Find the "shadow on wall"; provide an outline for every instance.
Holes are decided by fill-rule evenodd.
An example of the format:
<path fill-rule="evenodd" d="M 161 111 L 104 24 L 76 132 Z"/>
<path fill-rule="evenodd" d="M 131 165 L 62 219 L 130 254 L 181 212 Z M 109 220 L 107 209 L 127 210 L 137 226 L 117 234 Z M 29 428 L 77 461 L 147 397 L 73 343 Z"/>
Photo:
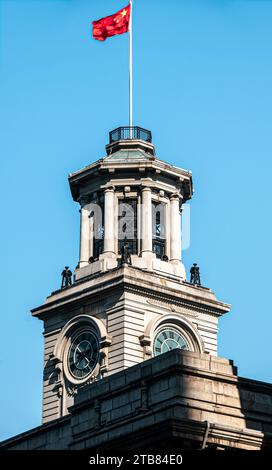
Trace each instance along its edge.
<path fill-rule="evenodd" d="M 100 425 L 91 431 L 90 426 L 84 437 L 85 445 L 92 448 L 98 445 L 97 429 L 104 430 L 100 436 L 100 443 L 106 449 L 121 450 L 164 448 L 172 448 L 177 445 L 180 449 L 226 449 L 239 450 L 244 449 L 259 450 L 267 447 L 271 441 L 272 421 L 272 385 L 238 377 L 236 368 L 230 360 L 178 349 L 175 349 L 104 379 L 101 384 L 105 393 L 98 401 L 100 406 L 96 408 L 96 420 Z M 76 396 L 75 407 L 71 409 L 72 414 L 81 407 L 77 419 L 80 424 L 88 400 L 98 399 L 95 389 L 90 387 Z M 74 437 L 83 430 L 82 424 L 74 427 Z M 82 442 L 71 447 L 81 448 Z M 106 442 L 101 435 L 107 432 Z M 84 424 L 85 428 L 92 425 Z M 97 382 L 97 392 L 100 387 Z"/>
<path fill-rule="evenodd" d="M 272 384 L 262 382 L 240 377 L 238 377 L 238 387 L 241 403 L 242 414 L 244 414 L 246 427 L 250 430 L 258 432 L 262 434 L 261 450 L 271 450 L 272 442 Z"/>
<path fill-rule="evenodd" d="M 249 379 L 238 377 L 237 368 L 233 365 L 233 361 L 205 354 L 189 353 L 185 351 L 178 351 L 176 359 L 180 366 L 178 374 L 174 375 L 179 389 L 179 407 L 176 416 L 180 415 L 195 423 L 203 423 L 203 439 L 200 448 L 262 450 L 271 446 L 272 439 L 272 384 L 264 383 Z"/>
<path fill-rule="evenodd" d="M 75 397 L 75 404 L 69 408 L 69 414 L 4 442 L 0 445 L 1 449 L 33 450 L 69 449 L 73 450 L 88 449 L 93 453 L 100 449 L 104 452 L 116 452 L 178 449 L 183 450 L 225 449 L 230 450 L 258 450 L 270 448 L 272 441 L 272 385 L 248 379 L 238 377 L 236 368 L 231 361 L 205 354 L 175 349 L 97 381 L 80 389 Z"/>

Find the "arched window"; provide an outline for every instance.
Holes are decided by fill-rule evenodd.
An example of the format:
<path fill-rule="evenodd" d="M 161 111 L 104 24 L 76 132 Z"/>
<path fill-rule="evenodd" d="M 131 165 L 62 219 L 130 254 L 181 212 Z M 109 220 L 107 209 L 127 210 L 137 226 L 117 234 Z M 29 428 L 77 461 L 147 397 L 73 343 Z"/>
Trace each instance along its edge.
<path fill-rule="evenodd" d="M 153 241 L 152 243 L 153 247 L 153 251 L 156 255 L 157 258 L 161 259 L 165 256 L 166 248 L 165 224 L 165 204 L 154 202 L 152 204 L 152 237 Z"/>
<path fill-rule="evenodd" d="M 143 335 L 139 338 L 144 350 L 146 357 L 159 355 L 176 348 L 194 352 L 203 353 L 205 349 L 204 343 L 195 325 L 186 318 L 178 314 L 172 313 L 174 314 L 164 314 L 163 316 L 151 319 L 147 324 Z"/>
<path fill-rule="evenodd" d="M 90 214 L 90 218 L 93 218 L 93 259 L 95 260 L 99 259 L 100 254 L 104 253 L 103 252 L 104 246 L 104 202 L 102 201 L 98 204 L 94 204 L 92 210 Z"/>
<path fill-rule="evenodd" d="M 118 254 L 121 254 L 122 248 L 124 241 L 127 242 L 130 254 L 138 254 L 137 225 L 137 200 L 131 199 L 119 199 L 118 204 Z"/>

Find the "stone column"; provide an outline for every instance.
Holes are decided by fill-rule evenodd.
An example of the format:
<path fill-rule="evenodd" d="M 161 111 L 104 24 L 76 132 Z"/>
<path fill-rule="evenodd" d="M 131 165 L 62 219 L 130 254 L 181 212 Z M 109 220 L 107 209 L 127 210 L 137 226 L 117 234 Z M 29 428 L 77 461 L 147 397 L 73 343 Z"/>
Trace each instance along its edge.
<path fill-rule="evenodd" d="M 146 253 L 152 253 L 152 207 L 151 188 L 145 186 L 142 190 L 142 202 L 141 211 L 142 215 L 141 220 L 141 247 L 142 245 L 141 253 L 142 255 Z"/>
<path fill-rule="evenodd" d="M 89 246 L 89 258 L 93 257 L 94 253 L 93 254 L 94 236 L 94 211 L 91 211 L 90 216 L 89 214 L 90 228 Z"/>
<path fill-rule="evenodd" d="M 170 197 L 170 261 L 175 264 L 181 262 L 181 218 L 179 206 L 179 197 L 176 193 Z"/>
<path fill-rule="evenodd" d="M 89 261 L 89 239 L 90 235 L 89 216 L 89 199 L 86 197 L 81 197 L 79 200 L 81 207 L 80 214 L 81 212 L 80 235 L 80 254 L 79 267 L 81 268 L 88 265 Z"/>
<path fill-rule="evenodd" d="M 114 189 L 116 189 L 112 186 L 105 190 L 104 195 L 104 249 L 103 254 L 107 257 L 116 257 L 115 248 L 115 196 Z"/>
<path fill-rule="evenodd" d="M 137 255 L 140 256 L 141 254 L 141 226 L 142 222 L 141 217 L 141 196 L 142 195 L 138 194 L 137 201 Z"/>
<path fill-rule="evenodd" d="M 165 208 L 165 226 L 166 242 L 165 253 L 168 258 L 169 261 L 171 257 L 170 255 L 171 251 L 170 250 L 171 238 L 170 240 L 171 234 L 171 212 L 170 201 L 168 201 Z"/>

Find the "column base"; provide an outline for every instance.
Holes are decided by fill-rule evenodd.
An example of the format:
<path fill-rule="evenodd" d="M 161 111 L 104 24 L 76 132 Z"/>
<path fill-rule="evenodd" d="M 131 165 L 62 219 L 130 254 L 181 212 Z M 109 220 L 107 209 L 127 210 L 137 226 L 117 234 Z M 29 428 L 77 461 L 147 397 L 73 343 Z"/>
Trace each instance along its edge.
<path fill-rule="evenodd" d="M 117 258 L 116 253 L 110 252 L 103 252 L 99 257 L 99 259 L 102 264 L 102 271 L 106 271 L 114 268 L 117 267 Z"/>
<path fill-rule="evenodd" d="M 132 267 L 143 269 L 148 271 L 155 272 L 158 274 L 173 277 L 181 281 L 186 281 L 186 273 L 184 265 L 179 261 L 176 264 L 156 258 L 155 254 L 150 252 L 144 256 L 140 257 L 136 255 L 131 255 L 131 263 Z"/>
<path fill-rule="evenodd" d="M 110 251 L 106 251 L 102 253 L 99 257 L 100 260 L 107 259 L 116 259 L 117 257 L 115 252 Z"/>
<path fill-rule="evenodd" d="M 102 271 L 102 262 L 98 260 L 90 264 L 83 266 L 85 267 L 80 266 L 79 268 L 75 270 L 74 277 L 75 275 L 75 281 L 77 281 L 94 274 L 98 273 Z"/>
<path fill-rule="evenodd" d="M 84 268 L 82 267 L 88 266 L 89 262 L 87 261 L 79 261 L 79 268 Z"/>
<path fill-rule="evenodd" d="M 140 255 L 140 257 L 144 258 L 145 259 L 155 259 L 156 257 L 155 253 L 149 250 L 147 251 L 142 251 Z"/>
<path fill-rule="evenodd" d="M 180 275 L 185 282 L 186 280 L 186 271 L 183 263 L 179 260 L 178 260 L 172 259 L 174 260 L 170 260 L 170 263 L 173 269 L 174 273 Z"/>
<path fill-rule="evenodd" d="M 75 271 L 75 281 L 77 281 L 89 276 L 107 271 L 116 268 L 118 264 L 117 261 L 116 257 L 112 258 L 106 258 L 97 260 L 92 263 L 88 263 L 87 265 L 81 266 L 77 269 Z"/>
<path fill-rule="evenodd" d="M 140 257 L 136 256 L 135 255 L 134 259 L 136 262 L 138 267 L 142 267 L 142 269 L 145 269 L 152 270 L 153 261 L 156 259 L 156 254 L 151 251 L 142 251 Z M 137 257 L 137 262 L 136 260 Z M 132 263 L 133 265 L 133 260 Z"/>

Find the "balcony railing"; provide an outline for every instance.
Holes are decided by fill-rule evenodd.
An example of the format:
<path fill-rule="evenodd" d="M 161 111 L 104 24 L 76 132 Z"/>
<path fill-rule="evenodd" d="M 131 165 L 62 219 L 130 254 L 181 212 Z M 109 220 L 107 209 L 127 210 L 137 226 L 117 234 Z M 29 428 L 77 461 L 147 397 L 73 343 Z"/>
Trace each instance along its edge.
<path fill-rule="evenodd" d="M 145 141 L 149 143 L 152 143 L 152 135 L 151 131 L 142 128 L 137 126 L 132 127 L 126 126 L 128 127 L 120 127 L 114 130 L 109 133 L 109 140 L 110 144 L 121 140 L 141 140 Z"/>

